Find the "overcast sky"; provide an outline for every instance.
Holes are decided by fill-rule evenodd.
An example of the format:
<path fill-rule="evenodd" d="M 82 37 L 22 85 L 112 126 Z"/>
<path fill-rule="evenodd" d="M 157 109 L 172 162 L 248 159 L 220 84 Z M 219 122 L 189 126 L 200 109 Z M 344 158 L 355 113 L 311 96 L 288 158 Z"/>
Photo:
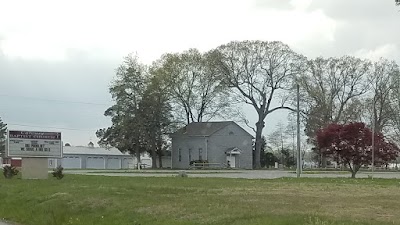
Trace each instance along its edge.
<path fill-rule="evenodd" d="M 340 56 L 346 54 L 372 59 L 383 57 L 400 61 L 400 7 L 395 6 L 394 0 L 220 0 L 170 0 L 84 1 L 0 0 L 0 116 L 10 129 L 63 131 L 63 140 L 74 145 L 86 145 L 90 140 L 97 141 L 94 132 L 98 129 L 110 125 L 109 118 L 103 117 L 103 112 L 110 104 L 111 99 L 108 91 L 108 87 L 115 73 L 115 69 L 121 62 L 123 57 L 135 51 L 144 63 L 150 63 L 164 53 L 181 51 L 190 48 L 196 48 L 205 51 L 233 40 L 257 39 L 270 41 L 277 40 L 287 43 L 295 50 L 311 58 L 319 56 Z M 286 122 L 285 113 L 276 113 L 267 118 L 266 131 L 274 130 L 277 121 Z M 246 109 L 247 115 L 251 122 L 255 121 L 253 112 Z"/>

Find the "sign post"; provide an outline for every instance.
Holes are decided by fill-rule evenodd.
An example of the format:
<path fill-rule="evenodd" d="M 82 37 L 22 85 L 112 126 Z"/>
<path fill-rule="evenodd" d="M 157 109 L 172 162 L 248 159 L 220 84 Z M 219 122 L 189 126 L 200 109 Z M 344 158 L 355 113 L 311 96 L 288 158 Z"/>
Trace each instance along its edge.
<path fill-rule="evenodd" d="M 8 140 L 7 157 L 22 157 L 22 179 L 47 179 L 48 175 L 48 158 L 62 158 L 62 149 L 61 132 L 51 132 L 29 131 L 20 131 L 10 130 L 8 133 Z"/>

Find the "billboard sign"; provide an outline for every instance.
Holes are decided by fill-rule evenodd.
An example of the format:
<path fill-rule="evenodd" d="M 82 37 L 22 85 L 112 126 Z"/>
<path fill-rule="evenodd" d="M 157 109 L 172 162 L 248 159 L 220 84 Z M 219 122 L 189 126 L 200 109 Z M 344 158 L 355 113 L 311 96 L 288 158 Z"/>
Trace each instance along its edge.
<path fill-rule="evenodd" d="M 21 131 L 9 130 L 8 133 L 8 146 L 7 155 L 10 157 L 31 157 L 58 158 L 62 158 L 62 149 L 61 132 L 49 132 L 27 131 Z"/>

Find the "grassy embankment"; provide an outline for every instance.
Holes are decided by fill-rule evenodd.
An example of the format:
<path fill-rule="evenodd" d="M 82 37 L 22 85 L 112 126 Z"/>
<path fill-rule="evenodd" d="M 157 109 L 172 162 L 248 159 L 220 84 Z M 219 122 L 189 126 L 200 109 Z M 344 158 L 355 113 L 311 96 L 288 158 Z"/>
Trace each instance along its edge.
<path fill-rule="evenodd" d="M 210 178 L 179 178 L 175 177 L 159 178 L 131 177 L 114 177 L 68 175 L 62 180 L 24 180 L 18 179 L 6 180 L 0 177 L 0 217 L 25 225 L 59 225 L 63 224 L 98 225 L 161 225 L 178 224 L 264 225 L 303 224 L 307 225 L 360 224 L 400 224 L 400 184 L 398 180 L 366 179 L 295 179 L 289 178 L 273 180 L 257 180 Z"/>

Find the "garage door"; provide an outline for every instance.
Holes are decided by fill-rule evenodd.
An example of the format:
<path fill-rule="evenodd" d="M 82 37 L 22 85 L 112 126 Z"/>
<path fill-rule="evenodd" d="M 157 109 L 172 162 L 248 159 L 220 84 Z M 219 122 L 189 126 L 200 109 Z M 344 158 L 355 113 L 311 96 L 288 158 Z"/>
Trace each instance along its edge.
<path fill-rule="evenodd" d="M 78 157 L 64 156 L 62 160 L 61 164 L 63 168 L 76 169 L 80 169 L 81 167 L 81 161 L 80 157 Z"/>
<path fill-rule="evenodd" d="M 118 158 L 108 158 L 107 163 L 107 169 L 121 169 L 121 160 Z"/>
<path fill-rule="evenodd" d="M 123 169 L 127 169 L 132 167 L 132 169 L 134 165 L 133 165 L 134 163 L 132 158 L 124 158 L 122 162 L 122 167 Z"/>
<path fill-rule="evenodd" d="M 104 159 L 103 157 L 88 157 L 87 160 L 86 168 L 91 169 L 104 169 L 105 166 Z"/>

